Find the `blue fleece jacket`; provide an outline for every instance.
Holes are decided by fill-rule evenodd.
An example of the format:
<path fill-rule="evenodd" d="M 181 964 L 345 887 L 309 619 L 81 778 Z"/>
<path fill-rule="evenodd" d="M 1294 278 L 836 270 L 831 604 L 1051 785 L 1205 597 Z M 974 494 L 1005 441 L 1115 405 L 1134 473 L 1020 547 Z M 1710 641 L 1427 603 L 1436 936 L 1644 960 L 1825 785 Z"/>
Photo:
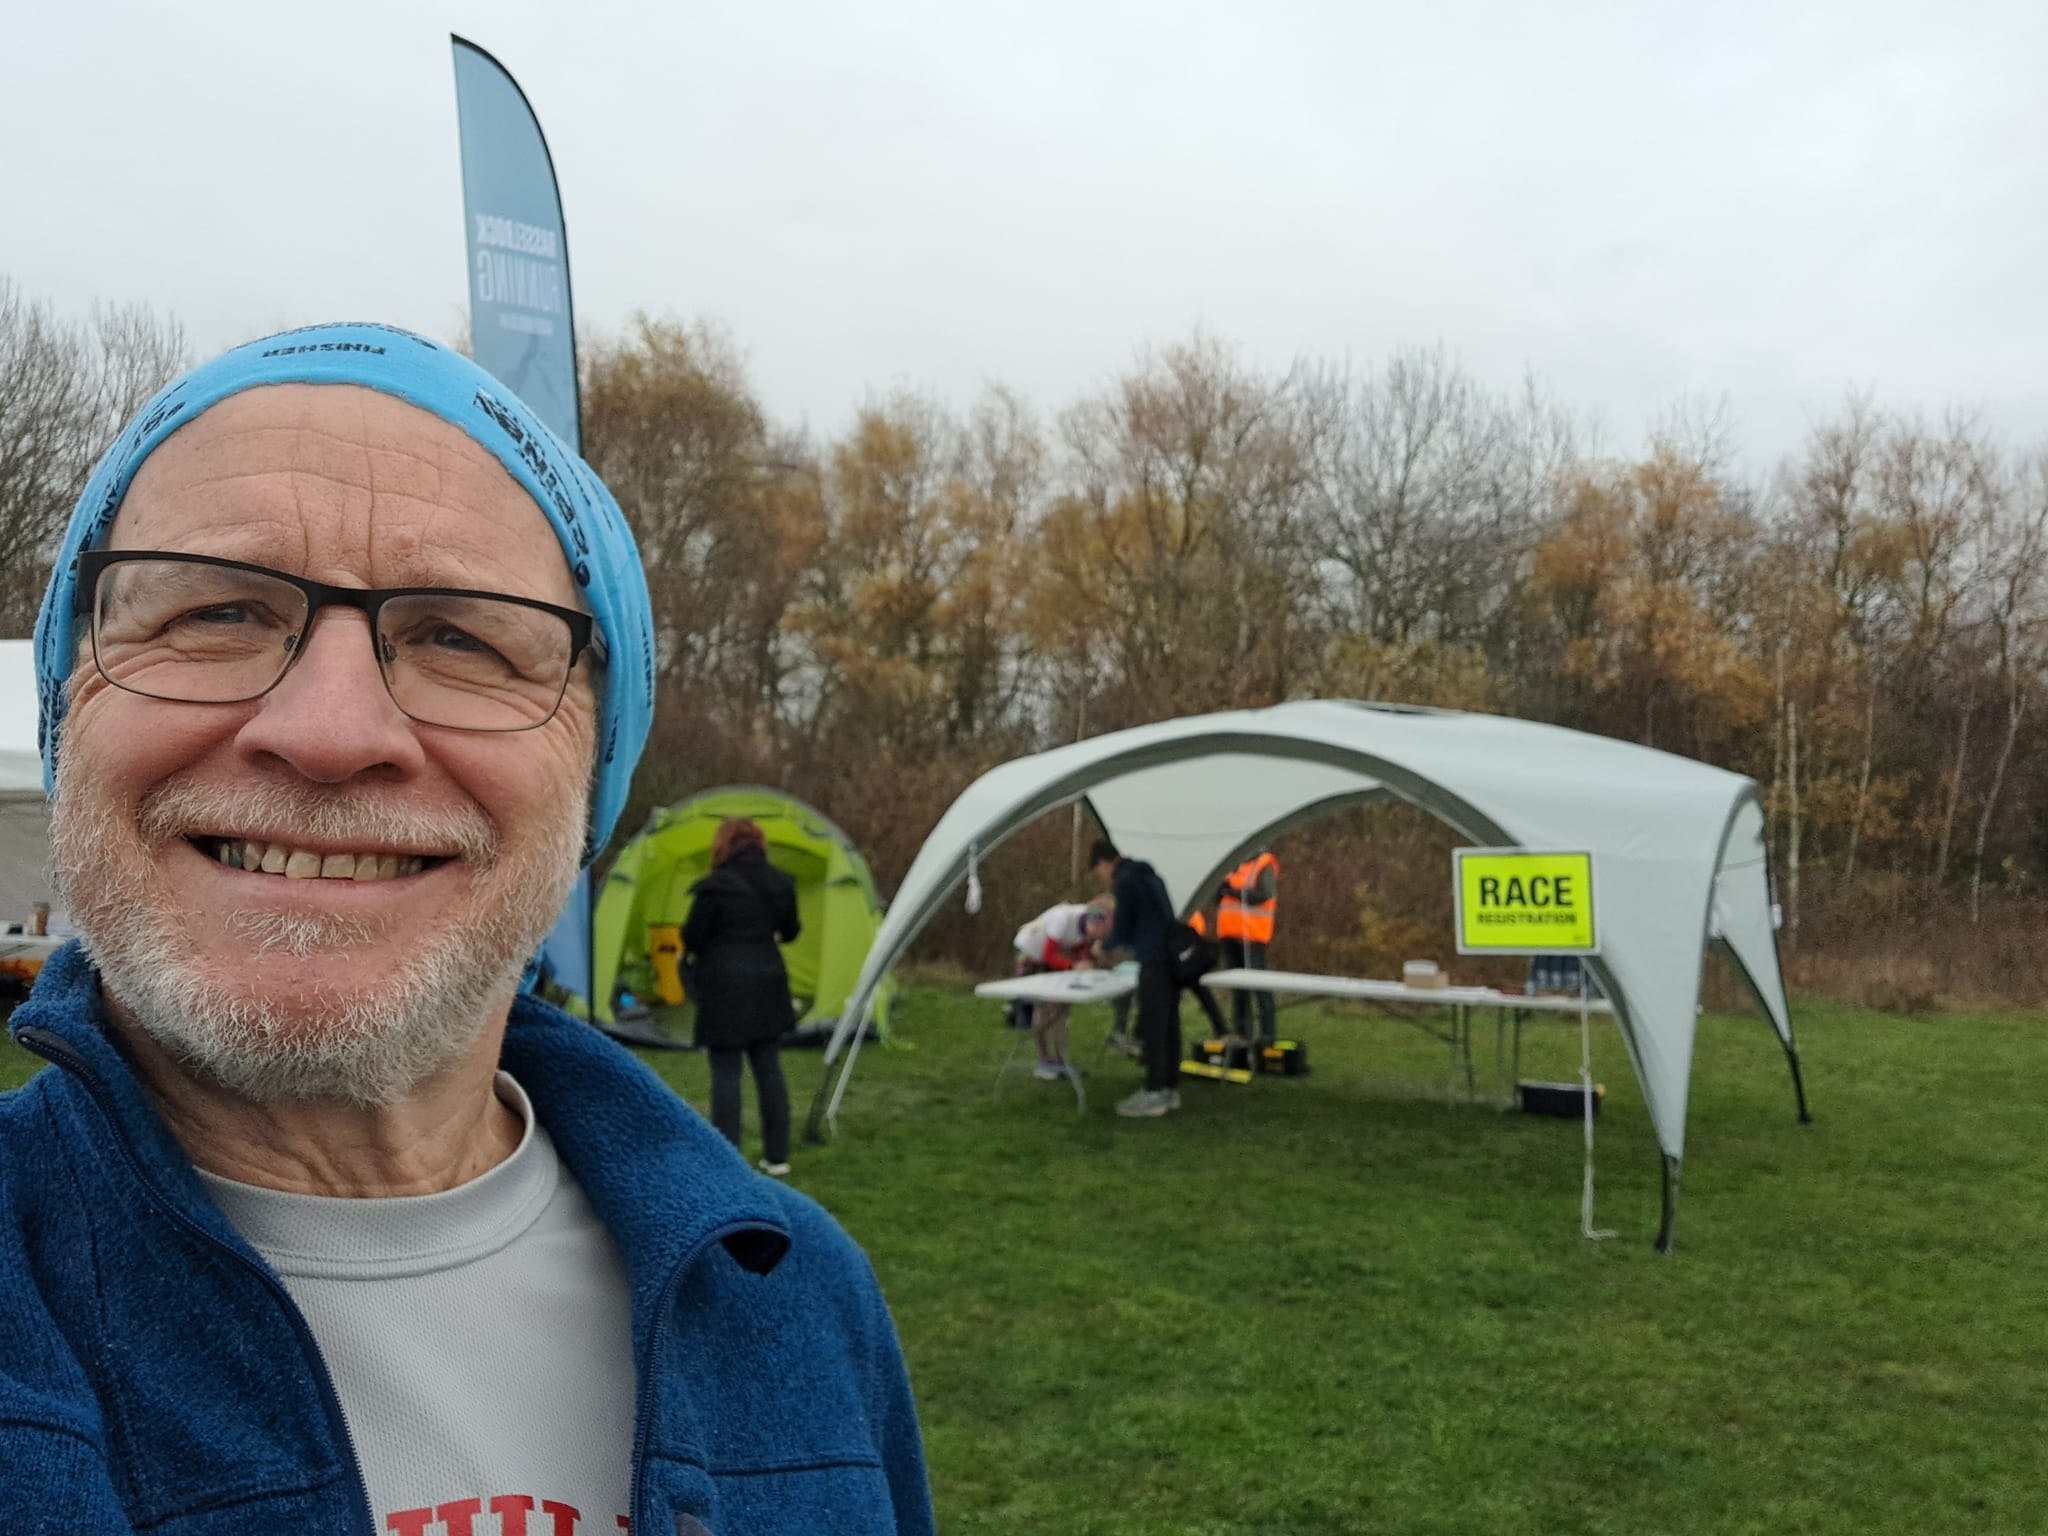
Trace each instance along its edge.
<path fill-rule="evenodd" d="M 270 1536 L 274 1533 L 377 1536 L 337 1400 L 313 1339 L 277 1278 L 221 1215 L 114 1044 L 91 965 L 74 944 L 56 954 L 11 1023 L 18 1042 L 57 1064 L 0 1101 L 0 1530 L 11 1536 Z M 634 1533 L 922 1533 L 933 1529 L 918 1427 L 894 1330 L 865 1257 L 816 1203 L 752 1172 L 727 1144 L 629 1053 L 544 1004 L 520 998 L 501 1055 L 616 1242 L 629 1272 L 637 1390 L 631 1519 Z"/>

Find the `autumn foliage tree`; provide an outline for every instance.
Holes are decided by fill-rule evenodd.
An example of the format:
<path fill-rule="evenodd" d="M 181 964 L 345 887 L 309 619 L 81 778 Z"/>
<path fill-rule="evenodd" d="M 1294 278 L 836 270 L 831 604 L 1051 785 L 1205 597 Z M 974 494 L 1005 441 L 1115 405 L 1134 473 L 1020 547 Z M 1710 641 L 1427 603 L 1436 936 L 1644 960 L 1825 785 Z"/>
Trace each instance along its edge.
<path fill-rule="evenodd" d="M 1532 631 L 1548 631 L 1560 682 L 1576 694 L 1561 711 L 1570 723 L 1696 756 L 1722 758 L 1765 713 L 1759 675 L 1734 621 L 1746 611 L 1756 534 L 1753 521 L 1700 466 L 1660 441 L 1640 463 L 1584 466 L 1561 478 L 1559 515 L 1535 548 L 1524 596 Z"/>
<path fill-rule="evenodd" d="M 1060 421 L 1066 480 L 1039 527 L 1035 548 L 1035 632 L 1065 690 L 1100 695 L 1099 722 L 1151 719 L 1205 709 L 1271 703 L 1304 690 L 1321 643 L 1313 604 L 1317 582 L 1304 493 L 1309 473 L 1301 382 L 1297 377 L 1262 378 L 1214 340 L 1199 338 L 1142 359 L 1139 367 L 1103 393 L 1069 408 Z"/>
<path fill-rule="evenodd" d="M 813 741 L 849 734 L 894 753 L 959 749 L 1010 727 L 1027 672 L 1020 621 L 1025 603 L 1020 542 L 1039 487 L 1043 449 L 1036 425 L 1015 397 L 994 390 L 963 423 L 925 399 L 904 395 L 860 412 L 847 436 L 830 450 L 823 476 L 827 532 L 794 622 L 810 648 L 815 680 L 807 728 Z"/>

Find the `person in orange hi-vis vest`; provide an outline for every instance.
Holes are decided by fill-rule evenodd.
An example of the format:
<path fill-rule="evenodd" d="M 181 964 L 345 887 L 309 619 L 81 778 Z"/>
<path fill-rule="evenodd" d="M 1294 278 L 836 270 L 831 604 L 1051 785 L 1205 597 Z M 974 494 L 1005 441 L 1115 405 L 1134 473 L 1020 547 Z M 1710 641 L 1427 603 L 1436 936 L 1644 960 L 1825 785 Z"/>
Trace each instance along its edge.
<path fill-rule="evenodd" d="M 1222 965 L 1227 968 L 1268 969 L 1268 949 L 1273 938 L 1280 867 L 1276 855 L 1264 849 L 1231 871 L 1220 886 L 1216 936 L 1220 944 Z M 1258 1040 L 1271 1043 L 1277 1033 L 1275 1000 L 1272 993 L 1235 991 L 1232 999 L 1233 1032 L 1249 1037 L 1251 1016 L 1256 1007 Z"/>

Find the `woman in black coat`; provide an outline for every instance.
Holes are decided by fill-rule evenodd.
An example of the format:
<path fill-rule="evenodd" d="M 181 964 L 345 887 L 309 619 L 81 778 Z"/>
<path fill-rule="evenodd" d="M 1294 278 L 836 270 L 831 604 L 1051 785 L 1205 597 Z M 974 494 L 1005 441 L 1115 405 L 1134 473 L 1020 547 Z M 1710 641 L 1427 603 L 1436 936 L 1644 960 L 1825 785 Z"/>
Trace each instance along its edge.
<path fill-rule="evenodd" d="M 777 944 L 795 939 L 800 929 L 794 880 L 767 862 L 764 834 L 754 821 L 740 817 L 723 822 L 713 840 L 712 871 L 692 888 L 693 904 L 682 931 L 695 1007 L 696 1042 L 709 1053 L 712 1072 L 712 1120 L 734 1146 L 741 1144 L 742 1114 L 741 1060 L 752 1065 L 762 1117 L 764 1155 L 758 1166 L 778 1178 L 789 1173 L 790 1117 L 788 1095 L 779 1060 L 779 1040 L 792 1027 L 794 1013 L 787 971 Z"/>

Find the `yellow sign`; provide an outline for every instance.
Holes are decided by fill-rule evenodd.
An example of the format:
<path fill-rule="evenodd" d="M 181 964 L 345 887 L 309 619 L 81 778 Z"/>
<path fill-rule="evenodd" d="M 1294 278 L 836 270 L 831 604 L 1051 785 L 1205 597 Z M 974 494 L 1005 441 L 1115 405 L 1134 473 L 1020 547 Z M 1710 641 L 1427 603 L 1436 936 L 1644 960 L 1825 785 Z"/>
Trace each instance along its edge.
<path fill-rule="evenodd" d="M 1595 920 L 1592 854 L 1585 852 L 1547 852 L 1495 849 L 1460 849 L 1455 852 L 1456 876 L 1454 883 L 1459 953 L 1598 954 Z"/>

